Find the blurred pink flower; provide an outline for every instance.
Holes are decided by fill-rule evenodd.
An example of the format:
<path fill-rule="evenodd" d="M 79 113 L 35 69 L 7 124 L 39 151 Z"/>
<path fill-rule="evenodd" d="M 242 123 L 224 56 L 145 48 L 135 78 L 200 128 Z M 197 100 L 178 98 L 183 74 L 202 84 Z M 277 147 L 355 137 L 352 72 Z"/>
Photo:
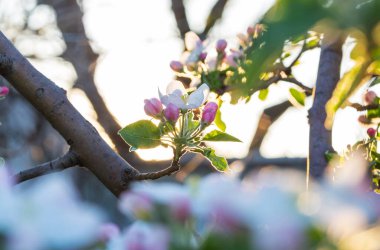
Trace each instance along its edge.
<path fill-rule="evenodd" d="M 169 103 L 164 111 L 164 115 L 167 120 L 174 123 L 178 120 L 180 111 L 178 107 L 175 105 L 171 103 Z"/>
<path fill-rule="evenodd" d="M 214 120 L 216 115 L 217 109 L 218 111 L 218 106 L 217 104 L 213 102 L 210 102 L 206 104 L 203 110 L 201 121 L 206 124 L 211 124 Z"/>
<path fill-rule="evenodd" d="M 144 102 L 145 103 L 144 108 L 145 113 L 150 116 L 155 117 L 159 117 L 161 113 L 163 108 L 161 102 L 156 98 L 152 98 L 150 99 L 145 99 Z"/>
<path fill-rule="evenodd" d="M 1 86 L 3 87 L 0 87 L 0 97 L 8 95 L 9 91 L 9 88 L 5 86 Z"/>

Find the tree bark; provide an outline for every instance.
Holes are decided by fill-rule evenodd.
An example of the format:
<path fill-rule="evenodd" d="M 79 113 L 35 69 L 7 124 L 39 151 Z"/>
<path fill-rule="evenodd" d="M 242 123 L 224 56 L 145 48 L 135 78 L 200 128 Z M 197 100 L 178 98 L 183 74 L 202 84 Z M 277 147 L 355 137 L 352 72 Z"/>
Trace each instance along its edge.
<path fill-rule="evenodd" d="M 315 89 L 313 105 L 309 111 L 309 125 L 310 123 L 309 139 L 308 175 L 317 179 L 322 177 L 327 164 L 325 157 L 325 153 L 330 150 L 332 150 L 332 137 L 331 130 L 327 129 L 324 124 L 327 116 L 325 107 L 333 92 L 340 78 L 340 68 L 342 57 L 342 39 L 339 37 L 332 40 L 325 37 L 322 42 L 320 58 L 318 71 L 317 82 Z"/>
<path fill-rule="evenodd" d="M 118 195 L 127 188 L 129 183 L 138 172 L 110 148 L 95 129 L 72 105 L 67 99 L 65 90 L 58 87 L 51 81 L 33 67 L 17 50 L 5 36 L 0 31 L 0 74 L 10 82 L 37 110 L 41 112 L 52 125 L 65 139 L 75 153 L 79 156 L 80 162 L 94 174 L 113 194 Z"/>

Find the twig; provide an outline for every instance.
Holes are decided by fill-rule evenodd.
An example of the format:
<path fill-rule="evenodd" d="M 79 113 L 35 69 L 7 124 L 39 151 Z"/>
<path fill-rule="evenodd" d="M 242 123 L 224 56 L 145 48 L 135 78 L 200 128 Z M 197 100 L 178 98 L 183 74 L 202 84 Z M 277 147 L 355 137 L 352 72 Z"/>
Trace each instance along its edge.
<path fill-rule="evenodd" d="M 73 167 L 80 164 L 79 157 L 71 150 L 61 157 L 49 162 L 33 167 L 33 168 L 22 171 L 15 175 L 14 178 L 18 184 L 19 183 L 20 183 L 37 177 L 61 171 L 68 168 Z"/>
<path fill-rule="evenodd" d="M 380 107 L 379 104 L 372 104 L 366 105 L 362 105 L 358 103 L 351 103 L 350 106 L 354 108 L 358 111 L 364 111 L 374 109 L 378 109 Z"/>
<path fill-rule="evenodd" d="M 203 31 L 200 35 L 200 37 L 203 41 L 205 39 L 209 32 L 214 26 L 217 21 L 221 18 L 228 0 L 218 0 L 215 4 L 211 10 L 207 19 L 205 27 Z"/>
<path fill-rule="evenodd" d="M 164 176 L 168 176 L 180 170 L 179 160 L 175 160 L 177 161 L 173 161 L 171 165 L 167 168 L 159 171 L 147 173 L 140 173 L 136 175 L 134 179 L 137 180 L 152 180 L 160 178 Z"/>
<path fill-rule="evenodd" d="M 306 86 L 295 78 L 293 77 L 289 77 L 285 78 L 282 78 L 281 80 L 289 82 L 294 84 L 298 86 L 304 90 L 307 95 L 311 95 L 313 90 L 312 88 Z"/>

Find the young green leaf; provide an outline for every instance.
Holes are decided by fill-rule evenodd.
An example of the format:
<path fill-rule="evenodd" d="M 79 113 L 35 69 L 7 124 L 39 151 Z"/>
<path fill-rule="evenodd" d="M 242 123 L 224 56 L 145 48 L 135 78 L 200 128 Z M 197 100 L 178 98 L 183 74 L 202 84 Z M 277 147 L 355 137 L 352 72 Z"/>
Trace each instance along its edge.
<path fill-rule="evenodd" d="M 160 129 L 152 122 L 148 120 L 141 120 L 134 123 L 130 124 L 119 131 L 118 133 L 124 140 L 127 143 L 134 149 L 138 148 L 143 149 L 153 148 L 159 146 L 161 142 L 160 141 Z"/>
<path fill-rule="evenodd" d="M 203 141 L 225 141 L 236 142 L 240 142 L 242 141 L 237 138 L 224 132 L 216 130 L 214 130 L 210 132 L 203 137 Z"/>
<path fill-rule="evenodd" d="M 301 92 L 294 88 L 290 88 L 289 91 L 292 96 L 297 102 L 298 103 L 303 106 L 305 105 L 305 100 L 306 96 L 304 92 Z"/>
<path fill-rule="evenodd" d="M 223 172 L 227 170 L 229 168 L 227 160 L 223 157 L 218 157 L 220 156 L 215 155 L 215 150 L 211 149 L 212 148 L 208 148 L 204 150 L 202 154 L 209 160 L 214 168 L 219 171 Z"/>
<path fill-rule="evenodd" d="M 264 88 L 266 89 L 261 89 L 259 92 L 258 98 L 262 101 L 264 101 L 267 97 L 269 92 L 268 88 Z"/>

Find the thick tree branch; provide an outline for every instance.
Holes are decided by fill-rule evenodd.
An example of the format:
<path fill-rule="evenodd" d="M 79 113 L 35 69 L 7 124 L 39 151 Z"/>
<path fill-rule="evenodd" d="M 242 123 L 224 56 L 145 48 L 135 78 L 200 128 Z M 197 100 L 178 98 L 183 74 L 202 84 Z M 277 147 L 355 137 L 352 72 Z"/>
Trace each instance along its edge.
<path fill-rule="evenodd" d="M 20 172 L 14 176 L 14 180 L 15 179 L 17 183 L 20 183 L 37 177 L 57 172 L 64 170 L 68 168 L 76 166 L 80 164 L 78 155 L 72 151 L 71 150 L 68 152 L 63 156 L 59 158 L 54 160 L 37 166 Z"/>
<path fill-rule="evenodd" d="M 172 10 L 175 17 L 176 23 L 182 39 L 184 39 L 186 33 L 190 31 L 190 28 L 188 22 L 184 5 L 183 0 L 173 0 L 171 1 L 172 5 Z"/>
<path fill-rule="evenodd" d="M 309 122 L 310 126 L 309 139 L 309 149 L 308 170 L 311 177 L 320 178 L 322 177 L 327 164 L 325 157 L 325 153 L 330 150 L 332 150 L 331 140 L 331 131 L 326 128 L 324 124 L 327 116 L 325 107 L 327 102 L 331 97 L 334 90 L 340 78 L 340 68 L 342 57 L 342 41 L 339 37 L 332 40 L 325 37 L 322 42 L 323 42 L 321 50 L 316 87 L 315 90 L 313 105 L 309 111 Z"/>
<path fill-rule="evenodd" d="M 76 110 L 68 100 L 63 89 L 58 87 L 33 67 L 17 50 L 5 36 L 0 32 L 0 73 L 5 78 L 40 112 L 65 139 L 71 147 L 74 152 L 77 153 L 83 166 L 88 168 L 113 194 L 118 195 L 126 189 L 129 183 L 138 172 L 111 149 L 101 137 L 94 127 Z"/>

